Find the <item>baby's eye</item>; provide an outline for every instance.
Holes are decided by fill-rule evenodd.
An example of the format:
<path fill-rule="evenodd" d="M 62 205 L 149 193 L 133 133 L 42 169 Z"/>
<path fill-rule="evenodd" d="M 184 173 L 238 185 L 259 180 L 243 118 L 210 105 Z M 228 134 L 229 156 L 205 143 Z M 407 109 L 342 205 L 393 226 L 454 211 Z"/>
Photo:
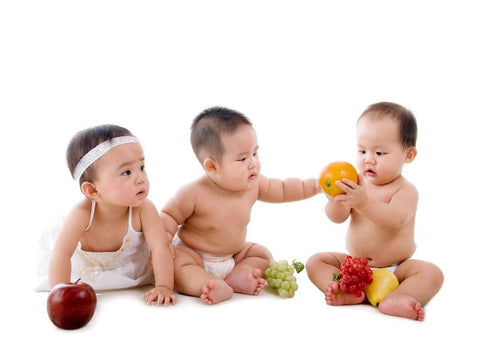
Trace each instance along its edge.
<path fill-rule="evenodd" d="M 242 162 L 246 160 L 246 157 L 245 157 L 238 159 L 238 161 Z"/>
<path fill-rule="evenodd" d="M 377 157 L 378 156 L 381 156 L 385 154 L 386 153 L 380 152 L 376 152 Z"/>
<path fill-rule="evenodd" d="M 142 170 L 140 171 L 145 171 L 145 165 L 142 165 L 140 169 Z"/>
<path fill-rule="evenodd" d="M 130 170 L 127 170 L 121 173 L 123 174 L 120 175 L 124 176 L 128 176 L 132 173 L 131 172 Z"/>
<path fill-rule="evenodd" d="M 359 150 L 358 152 L 361 154 L 365 154 L 365 150 Z"/>

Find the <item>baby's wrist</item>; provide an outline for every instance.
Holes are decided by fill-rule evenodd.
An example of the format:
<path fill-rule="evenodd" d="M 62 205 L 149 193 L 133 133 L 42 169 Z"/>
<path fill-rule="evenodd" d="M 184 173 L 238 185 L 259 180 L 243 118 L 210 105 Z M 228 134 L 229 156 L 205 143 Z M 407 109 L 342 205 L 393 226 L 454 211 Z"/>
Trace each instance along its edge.
<path fill-rule="evenodd" d="M 173 289 L 170 287 L 165 285 L 161 285 L 162 284 L 158 285 L 155 285 L 155 288 L 163 288 L 167 289 L 171 291 Z"/>

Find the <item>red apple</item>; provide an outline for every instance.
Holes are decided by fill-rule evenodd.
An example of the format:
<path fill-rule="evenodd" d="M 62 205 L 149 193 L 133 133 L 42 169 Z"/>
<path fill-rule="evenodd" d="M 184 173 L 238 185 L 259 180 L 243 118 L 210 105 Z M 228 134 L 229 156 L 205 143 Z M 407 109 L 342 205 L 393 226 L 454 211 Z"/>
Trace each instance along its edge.
<path fill-rule="evenodd" d="M 58 327 L 64 329 L 77 329 L 87 324 L 90 320 L 95 312 L 97 300 L 96 295 L 93 289 L 89 284 L 80 282 L 80 284 L 78 279 L 75 283 L 61 283 L 55 286 L 50 292 L 47 301 L 47 310 L 50 320 Z"/>

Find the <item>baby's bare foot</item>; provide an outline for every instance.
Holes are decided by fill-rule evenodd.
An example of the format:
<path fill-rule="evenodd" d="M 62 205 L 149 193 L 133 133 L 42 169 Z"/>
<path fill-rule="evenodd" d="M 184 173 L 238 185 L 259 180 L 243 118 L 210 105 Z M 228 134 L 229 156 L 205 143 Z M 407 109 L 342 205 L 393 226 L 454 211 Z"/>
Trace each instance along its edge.
<path fill-rule="evenodd" d="M 225 282 L 233 288 L 234 292 L 246 294 L 251 295 L 257 295 L 264 289 L 265 285 L 265 279 L 261 278 L 262 274 L 261 270 L 257 268 L 251 270 L 251 268 L 246 268 L 244 269 L 239 269 L 235 270 L 226 278 Z"/>
<path fill-rule="evenodd" d="M 200 297 L 202 301 L 209 305 L 218 303 L 225 300 L 229 299 L 233 295 L 233 291 L 231 287 L 224 281 L 220 279 L 211 279 L 213 280 L 208 280 L 202 288 L 202 293 Z"/>
<path fill-rule="evenodd" d="M 408 295 L 402 294 L 392 293 L 379 304 L 379 310 L 383 313 L 390 315 L 413 319 L 421 321 L 424 320 L 424 311 L 420 303 L 412 297 Z"/>
<path fill-rule="evenodd" d="M 348 305 L 359 304 L 363 302 L 365 298 L 365 294 L 362 293 L 362 296 L 358 297 L 352 294 L 344 293 L 339 289 L 339 285 L 336 281 L 331 281 L 328 286 L 325 292 L 325 299 L 327 304 L 332 306 L 341 305 Z"/>

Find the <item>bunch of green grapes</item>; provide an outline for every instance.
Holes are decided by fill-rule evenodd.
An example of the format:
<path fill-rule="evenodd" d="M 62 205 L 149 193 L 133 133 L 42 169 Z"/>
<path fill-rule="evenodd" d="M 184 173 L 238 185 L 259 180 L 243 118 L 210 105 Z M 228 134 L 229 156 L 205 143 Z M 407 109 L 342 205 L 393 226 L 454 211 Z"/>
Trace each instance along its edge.
<path fill-rule="evenodd" d="M 276 289 L 278 295 L 283 298 L 290 298 L 294 296 L 295 292 L 298 288 L 296 277 L 293 275 L 295 271 L 298 273 L 302 271 L 305 266 L 301 263 L 294 260 L 291 265 L 285 260 L 276 261 L 271 259 L 269 266 L 265 271 L 265 278 L 267 282 L 272 288 Z"/>

